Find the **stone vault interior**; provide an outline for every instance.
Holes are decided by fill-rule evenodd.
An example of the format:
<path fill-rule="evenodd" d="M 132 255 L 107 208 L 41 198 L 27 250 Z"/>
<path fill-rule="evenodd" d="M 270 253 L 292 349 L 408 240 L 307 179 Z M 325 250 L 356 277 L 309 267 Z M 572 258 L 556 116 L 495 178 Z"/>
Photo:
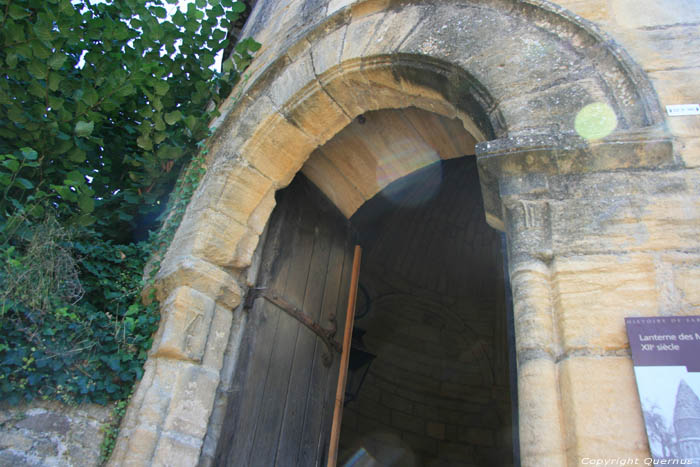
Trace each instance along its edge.
<path fill-rule="evenodd" d="M 486 224 L 475 158 L 464 154 L 473 154 L 476 141 L 457 120 L 413 108 L 367 112 L 313 153 L 301 171 L 349 218 L 364 248 L 355 328 L 365 332 L 361 341 L 366 351 L 376 355 L 356 399 L 345 405 L 337 465 L 438 466 L 478 466 L 513 465 L 511 395 L 501 234 Z"/>
<path fill-rule="evenodd" d="M 394 181 L 439 160 L 446 160 L 474 153 L 476 139 L 464 129 L 463 123 L 458 118 L 450 119 L 440 115 L 413 107 L 368 112 L 357 118 L 329 141 L 314 151 L 302 168 L 302 172 L 349 218 L 360 206 Z"/>
<path fill-rule="evenodd" d="M 340 446 L 340 464 L 350 461 L 349 465 L 432 466 L 491 466 L 512 465 L 511 409 L 504 284 L 500 234 L 485 224 L 475 161 L 472 156 L 435 163 L 393 183 L 360 208 L 351 219 L 364 248 L 361 281 L 364 290 L 360 293 L 355 328 L 364 330 L 363 342 L 365 350 L 376 355 L 356 399 L 348 403 L 344 409 Z"/>

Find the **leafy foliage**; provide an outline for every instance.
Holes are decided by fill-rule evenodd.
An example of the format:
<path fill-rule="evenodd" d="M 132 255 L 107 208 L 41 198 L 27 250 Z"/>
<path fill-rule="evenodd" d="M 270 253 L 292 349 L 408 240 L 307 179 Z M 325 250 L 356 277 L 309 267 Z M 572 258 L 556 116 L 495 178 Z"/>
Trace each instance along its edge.
<path fill-rule="evenodd" d="M 0 82 L 0 152 L 3 156 L 0 184 L 6 191 L 0 202 L 0 212 L 12 211 L 16 216 L 40 218 L 45 201 L 50 200 L 65 223 L 89 225 L 97 220 L 107 236 L 125 241 L 124 232 L 132 232 L 164 200 L 184 162 L 191 156 L 196 143 L 208 135 L 208 123 L 216 112 L 214 104 L 229 93 L 241 69 L 250 59 L 249 50 L 259 47 L 253 40 L 243 40 L 237 47 L 233 59 L 225 61 L 222 72 L 212 71 L 216 53 L 227 45 L 225 29 L 236 20 L 244 5 L 230 0 L 201 0 L 188 4 L 186 12 L 177 11 L 168 22 L 163 1 L 114 0 L 108 3 L 73 2 L 69 0 L 0 0 L 0 7 L 5 10 L 0 27 L 2 78 Z M 18 218 L 0 219 L 11 224 L 0 228 L 15 229 Z"/>
<path fill-rule="evenodd" d="M 145 357 L 158 322 L 158 312 L 156 303 L 146 307 L 134 302 L 140 287 L 146 244 L 115 245 L 95 231 L 83 241 L 66 241 L 65 237 L 41 228 L 42 235 L 36 235 L 27 250 L 44 250 L 56 246 L 63 250 L 62 255 L 70 258 L 75 254 L 83 259 L 79 264 L 80 285 L 84 290 L 84 297 L 74 306 L 61 292 L 65 285 L 65 271 L 55 270 L 62 263 L 49 257 L 40 262 L 26 261 L 16 249 L 6 248 L 6 264 L 2 271 L 3 284 L 10 285 L 4 293 L 1 326 L 0 394 L 11 403 L 37 396 L 56 398 L 69 402 L 87 400 L 101 403 L 125 397 L 134 381 L 140 378 Z M 38 294 L 27 293 L 27 278 L 43 276 L 45 285 Z M 41 297 L 41 303 L 34 302 Z"/>
<path fill-rule="evenodd" d="M 108 461 L 115 446 L 119 432 L 119 424 L 123 416 L 125 415 L 128 404 L 128 398 L 117 402 L 112 411 L 110 422 L 103 426 L 101 430 L 104 435 L 100 448 L 100 452 L 99 465 L 104 465 Z"/>
<path fill-rule="evenodd" d="M 226 31 L 245 9 L 244 3 L 231 0 L 197 0 L 168 18 L 165 0 L 110 0 L 98 3 L 87 0 L 0 0 L 0 274 L 0 398 L 15 401 L 40 396 L 72 401 L 103 402 L 125 398 L 138 378 L 158 320 L 158 303 L 143 305 L 139 300 L 144 266 L 152 253 L 165 249 L 204 170 L 200 154 L 218 103 L 228 95 L 259 45 L 249 38 L 239 42 L 220 72 L 211 69 L 216 54 L 228 45 Z M 165 200 L 177 182 L 169 214 L 164 214 Z M 168 219 L 164 228 L 146 240 L 162 216 Z"/>

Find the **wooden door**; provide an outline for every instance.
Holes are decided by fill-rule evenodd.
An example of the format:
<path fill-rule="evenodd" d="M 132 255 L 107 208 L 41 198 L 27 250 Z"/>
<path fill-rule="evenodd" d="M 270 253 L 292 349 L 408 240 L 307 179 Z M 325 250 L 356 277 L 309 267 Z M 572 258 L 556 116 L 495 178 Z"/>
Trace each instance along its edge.
<path fill-rule="evenodd" d="M 329 365 L 324 364 L 324 356 L 328 351 L 322 340 L 298 321 L 262 297 L 258 297 L 250 308 L 231 397 L 217 451 L 216 466 L 325 466 L 331 427 L 340 356 L 335 350 Z M 349 223 L 325 197 L 304 176 L 297 176 L 290 186 L 278 194 L 278 203 L 271 217 L 257 287 L 263 287 L 299 308 L 317 323 L 326 328 L 336 325 L 335 341 L 342 341 L 353 256 L 353 243 Z"/>

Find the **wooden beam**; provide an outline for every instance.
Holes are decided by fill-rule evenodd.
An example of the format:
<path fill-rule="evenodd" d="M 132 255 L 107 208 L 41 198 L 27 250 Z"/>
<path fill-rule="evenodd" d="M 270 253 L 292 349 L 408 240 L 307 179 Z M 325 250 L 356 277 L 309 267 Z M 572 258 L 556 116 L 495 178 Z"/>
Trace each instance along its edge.
<path fill-rule="evenodd" d="M 341 425 L 348 366 L 354 321 L 355 306 L 359 280 L 361 252 L 361 247 L 356 244 L 354 252 L 353 266 L 348 301 L 342 352 L 341 356 L 332 427 L 331 434 L 327 467 L 336 467 L 337 461 L 337 454 Z"/>

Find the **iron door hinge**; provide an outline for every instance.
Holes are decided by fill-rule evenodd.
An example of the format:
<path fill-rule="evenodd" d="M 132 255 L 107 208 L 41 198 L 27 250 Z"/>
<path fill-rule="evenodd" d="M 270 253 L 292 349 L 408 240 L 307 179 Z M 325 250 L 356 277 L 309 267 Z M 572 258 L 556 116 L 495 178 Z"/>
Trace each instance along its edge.
<path fill-rule="evenodd" d="M 322 362 L 327 368 L 331 365 L 333 357 L 333 351 L 339 354 L 342 352 L 342 346 L 334 339 L 337 329 L 337 323 L 334 314 L 330 318 L 332 325 L 330 328 L 325 328 L 315 321 L 301 309 L 277 294 L 265 288 L 250 288 L 246 296 L 244 304 L 244 310 L 251 310 L 256 299 L 261 297 L 296 320 L 319 337 L 325 345 L 327 350 L 322 356 Z"/>

